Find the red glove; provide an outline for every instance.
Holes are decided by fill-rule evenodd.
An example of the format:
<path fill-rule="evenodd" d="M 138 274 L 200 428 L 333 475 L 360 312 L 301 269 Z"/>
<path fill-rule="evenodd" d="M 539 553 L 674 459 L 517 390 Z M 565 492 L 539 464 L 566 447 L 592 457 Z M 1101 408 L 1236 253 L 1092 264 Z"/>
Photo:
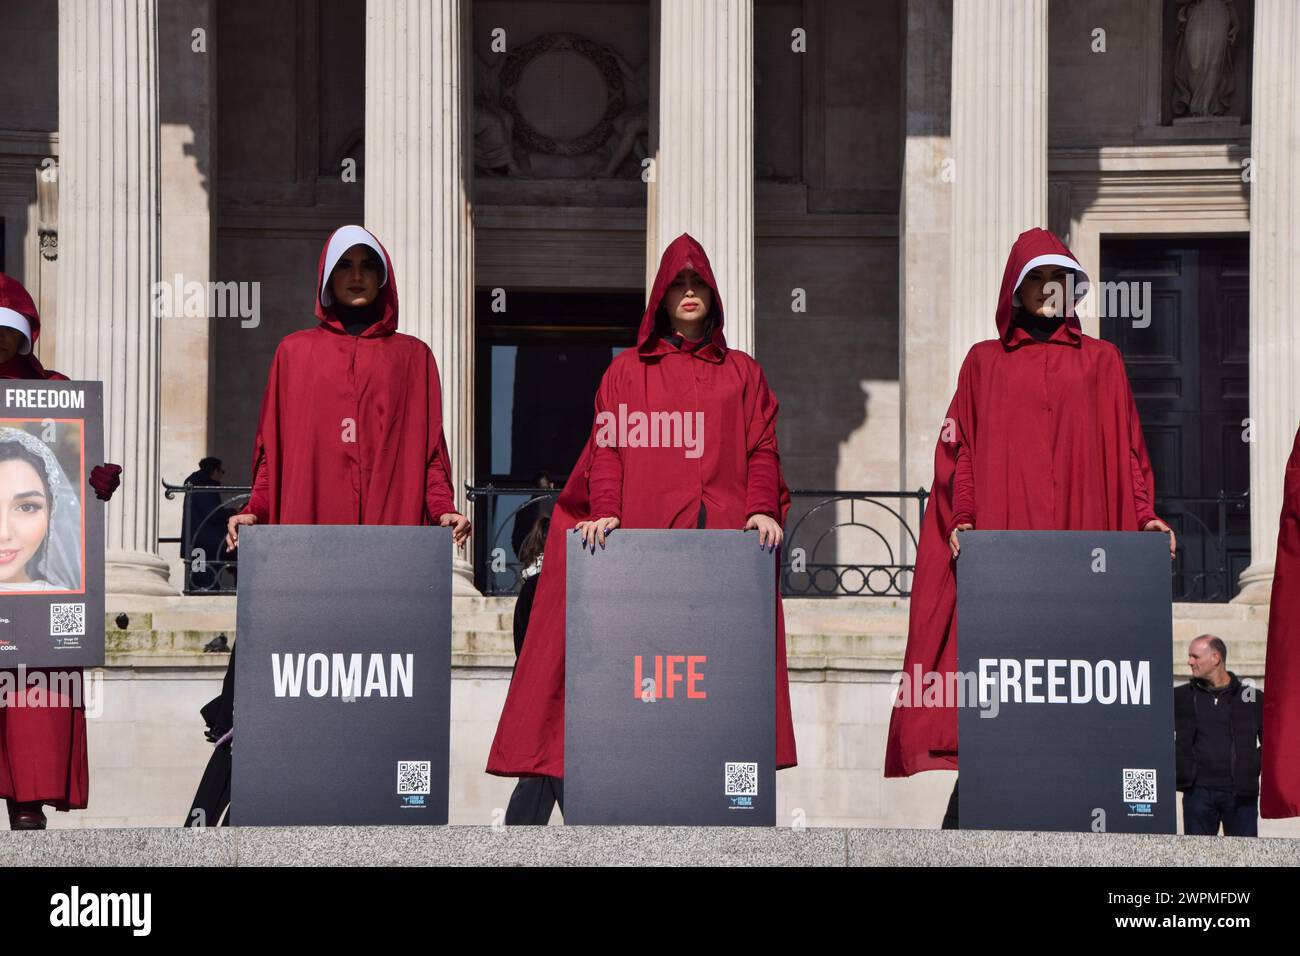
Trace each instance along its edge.
<path fill-rule="evenodd" d="M 108 501 L 120 485 L 121 465 L 107 463 L 96 466 L 92 469 L 88 480 L 100 500 Z"/>

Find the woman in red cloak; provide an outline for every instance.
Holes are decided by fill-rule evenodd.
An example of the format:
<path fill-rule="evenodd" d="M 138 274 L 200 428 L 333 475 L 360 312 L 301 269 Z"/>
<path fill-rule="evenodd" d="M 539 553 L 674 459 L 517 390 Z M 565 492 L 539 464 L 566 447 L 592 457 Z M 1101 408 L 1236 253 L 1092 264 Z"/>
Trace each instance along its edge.
<path fill-rule="evenodd" d="M 45 829 L 44 804 L 61 811 L 86 808 L 88 799 L 88 757 L 84 706 L 52 693 L 47 695 L 29 686 L 19 691 L 27 695 L 22 707 L 13 700 L 0 700 L 0 796 L 5 797 L 11 829 Z M 62 373 L 44 369 L 32 352 L 40 333 L 40 319 L 31 296 L 16 279 L 0 273 L 0 379 L 68 380 Z M 92 469 L 88 480 L 99 499 L 107 501 L 120 483 L 121 466 L 101 463 Z M 44 671 L 47 687 L 67 686 L 66 675 L 74 675 L 74 686 L 81 686 L 81 669 L 62 672 Z M 29 684 L 36 671 L 27 671 Z M 13 686 L 20 687 L 15 673 Z"/>
<path fill-rule="evenodd" d="M 1076 258 L 1054 234 L 1036 227 L 1021 234 L 1013 245 L 1004 272 L 996 312 L 998 338 L 977 343 L 967 352 L 936 448 L 934 481 L 922 523 L 911 600 L 903 675 L 955 672 L 957 663 L 955 562 L 960 552 L 959 533 L 970 529 L 1156 531 L 1170 533 L 1171 557 L 1175 547 L 1172 530 L 1153 512 L 1154 480 L 1138 416 L 1121 356 L 1115 345 L 1083 334 L 1073 306 L 1086 294 L 1088 280 Z M 885 777 L 900 777 L 931 769 L 958 769 L 957 710 L 949 700 L 942 706 L 924 706 L 919 692 L 900 696 L 891 715 L 885 762 Z M 956 826 L 956 787 L 944 826 Z M 1073 301 L 1063 294 L 1073 274 Z M 906 695 L 915 706 L 901 704 Z"/>
<path fill-rule="evenodd" d="M 1264 700 L 1260 813 L 1265 818 L 1282 818 L 1300 816 L 1300 432 L 1297 432 L 1293 451 L 1287 463 L 1269 618 L 1265 673 L 1268 692 Z"/>
<path fill-rule="evenodd" d="M 564 777 L 564 681 L 566 573 L 565 536 L 575 529 L 592 548 L 615 528 L 709 528 L 757 530 L 761 546 L 776 549 L 791 499 L 780 469 L 775 428 L 778 406 L 758 364 L 748 354 L 728 348 L 723 335 L 724 310 L 705 250 L 691 236 L 682 234 L 665 249 L 641 323 L 636 348 L 619 353 L 605 373 L 595 401 L 595 412 L 617 415 L 620 404 L 630 411 L 702 413 L 705 431 L 701 458 L 688 458 L 678 449 L 612 446 L 598 440 L 596 427 L 554 508 L 528 629 L 489 757 L 487 772 L 498 775 Z M 776 768 L 794 767 L 796 754 L 787 676 L 783 617 L 779 594 L 776 599 Z"/>
<path fill-rule="evenodd" d="M 432 351 L 421 339 L 398 332 L 398 298 L 391 260 L 380 242 L 362 226 L 348 225 L 333 232 L 321 252 L 315 289 L 315 316 L 320 324 L 287 336 L 277 348 L 267 382 L 255 443 L 252 493 L 245 510 L 229 519 L 228 548 L 237 547 L 239 526 L 256 523 L 289 524 L 436 525 L 451 526 L 458 546 L 469 536 L 470 522 L 457 511 L 442 421 L 440 377 Z"/>
<path fill-rule="evenodd" d="M 471 530 L 469 520 L 456 510 L 448 451 L 443 431 L 440 378 L 433 353 L 423 340 L 398 332 L 398 297 L 391 259 L 376 237 L 362 226 L 346 225 L 332 233 L 321 252 L 314 292 L 316 325 L 284 337 L 275 352 L 264 396 L 253 454 L 253 489 L 245 509 L 228 520 L 227 550 L 237 549 L 240 528 L 252 524 L 394 525 L 439 525 L 451 528 L 456 545 L 463 545 Z M 230 742 L 233 737 L 233 651 L 221 695 L 202 709 L 210 738 L 218 744 L 198 789 L 186 826 L 229 823 Z"/>

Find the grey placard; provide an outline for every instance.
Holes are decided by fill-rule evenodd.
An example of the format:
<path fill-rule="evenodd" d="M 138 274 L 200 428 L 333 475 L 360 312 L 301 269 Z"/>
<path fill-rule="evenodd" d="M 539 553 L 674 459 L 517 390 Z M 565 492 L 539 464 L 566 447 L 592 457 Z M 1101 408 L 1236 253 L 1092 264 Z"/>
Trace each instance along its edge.
<path fill-rule="evenodd" d="M 974 531 L 964 533 L 958 563 L 958 670 L 982 678 L 984 705 L 973 699 L 959 709 L 960 821 L 961 828 L 1148 833 L 1174 833 L 1176 820 L 1173 745 L 1171 580 L 1168 535 L 1151 533 L 1090 532 Z"/>
<path fill-rule="evenodd" d="M 249 526 L 240 533 L 231 818 L 241 825 L 446 824 L 448 816 L 451 606 L 451 533 L 445 527 Z"/>
<path fill-rule="evenodd" d="M 6 467 L 0 486 L 0 506 L 10 509 L 11 526 L 0 546 L 4 558 L 0 573 L 0 668 L 78 668 L 104 665 L 104 506 L 87 483 L 90 471 L 103 462 L 102 413 L 102 383 L 81 381 L 6 380 L 0 383 L 0 439 L 21 450 L 24 464 Z M 43 513 L 45 530 L 38 545 L 31 538 L 31 499 L 19 496 L 38 489 L 45 498 L 38 515 Z M 123 482 L 144 481 L 147 477 L 126 473 Z M 24 480 L 38 469 L 40 482 Z"/>
<path fill-rule="evenodd" d="M 775 825 L 775 569 L 773 555 L 758 548 L 756 533 L 716 530 L 618 530 L 607 538 L 607 548 L 584 552 L 577 533 L 567 535 L 567 605 L 564 817 L 569 824 L 697 825 Z M 636 680 L 636 658 L 640 657 L 642 684 Z"/>

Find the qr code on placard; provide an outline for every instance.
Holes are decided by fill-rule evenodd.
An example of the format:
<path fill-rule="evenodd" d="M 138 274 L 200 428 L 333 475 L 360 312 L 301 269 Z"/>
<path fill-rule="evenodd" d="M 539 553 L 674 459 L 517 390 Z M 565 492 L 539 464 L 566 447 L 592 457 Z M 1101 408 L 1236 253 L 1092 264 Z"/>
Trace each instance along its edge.
<path fill-rule="evenodd" d="M 1155 769 L 1123 769 L 1123 802 L 1152 803 L 1157 801 L 1157 775 Z"/>
<path fill-rule="evenodd" d="M 50 605 L 50 636 L 85 636 L 85 603 L 56 603 Z"/>
<path fill-rule="evenodd" d="M 725 762 L 725 796 L 756 796 L 758 792 L 758 764 L 753 762 Z"/>
<path fill-rule="evenodd" d="M 431 790 L 431 761 L 398 761 L 398 774 L 397 791 L 398 795 L 407 794 L 429 794 Z"/>

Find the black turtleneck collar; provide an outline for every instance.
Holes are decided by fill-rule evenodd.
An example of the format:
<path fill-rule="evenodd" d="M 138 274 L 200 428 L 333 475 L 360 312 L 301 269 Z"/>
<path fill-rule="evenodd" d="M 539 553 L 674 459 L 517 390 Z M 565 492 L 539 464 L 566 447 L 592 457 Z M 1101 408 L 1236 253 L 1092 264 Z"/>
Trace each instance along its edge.
<path fill-rule="evenodd" d="M 1044 342 L 1051 338 L 1052 334 L 1063 324 L 1062 316 L 1040 317 L 1021 308 L 1015 319 L 1015 324 L 1021 328 L 1038 342 Z"/>
<path fill-rule="evenodd" d="M 341 324 L 347 333 L 354 336 L 359 335 L 382 318 L 382 314 L 378 300 L 366 306 L 358 307 L 347 306 L 341 303 L 336 304 L 334 308 Z"/>

